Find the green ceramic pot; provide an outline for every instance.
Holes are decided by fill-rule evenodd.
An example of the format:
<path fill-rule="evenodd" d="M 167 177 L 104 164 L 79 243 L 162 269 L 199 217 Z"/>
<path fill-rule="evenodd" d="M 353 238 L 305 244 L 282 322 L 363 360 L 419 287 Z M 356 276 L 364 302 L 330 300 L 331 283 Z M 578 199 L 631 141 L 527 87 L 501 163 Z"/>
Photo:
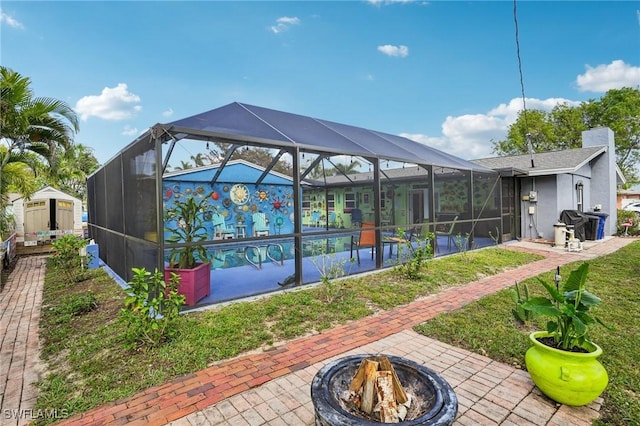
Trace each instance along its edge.
<path fill-rule="evenodd" d="M 587 405 L 601 395 L 608 383 L 608 375 L 605 369 L 597 359 L 602 354 L 602 350 L 598 345 L 590 344 L 583 349 L 591 351 L 587 353 L 577 353 L 555 349 L 541 343 L 536 339 L 550 336 L 546 331 L 532 332 L 529 337 L 533 345 L 526 353 L 525 360 L 527 369 L 534 383 L 544 394 L 555 401 L 572 406 L 580 406 Z"/>

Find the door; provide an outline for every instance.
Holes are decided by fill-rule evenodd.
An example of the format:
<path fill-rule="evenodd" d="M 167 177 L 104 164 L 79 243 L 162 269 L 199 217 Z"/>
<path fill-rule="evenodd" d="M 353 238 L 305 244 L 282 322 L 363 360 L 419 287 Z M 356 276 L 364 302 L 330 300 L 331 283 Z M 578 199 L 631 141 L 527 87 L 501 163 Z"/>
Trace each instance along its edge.
<path fill-rule="evenodd" d="M 410 192 L 410 203 L 409 210 L 410 216 L 410 221 L 412 224 L 423 223 L 425 216 L 425 204 L 424 191 L 421 189 L 415 190 L 415 189 Z"/>
<path fill-rule="evenodd" d="M 516 179 L 512 177 L 502 177 L 502 222 L 503 230 L 502 241 L 508 241 L 517 238 L 519 235 L 519 223 L 518 200 L 517 192 L 518 192 Z"/>
<path fill-rule="evenodd" d="M 55 229 L 62 230 L 68 230 L 72 231 L 74 228 L 74 220 L 73 201 L 67 200 L 55 200 L 56 205 L 55 220 L 56 225 Z"/>
<path fill-rule="evenodd" d="M 24 231 L 26 236 L 29 233 L 36 233 L 42 231 L 48 231 L 50 228 L 50 223 L 49 221 L 50 217 L 49 200 L 33 200 L 24 203 Z"/>

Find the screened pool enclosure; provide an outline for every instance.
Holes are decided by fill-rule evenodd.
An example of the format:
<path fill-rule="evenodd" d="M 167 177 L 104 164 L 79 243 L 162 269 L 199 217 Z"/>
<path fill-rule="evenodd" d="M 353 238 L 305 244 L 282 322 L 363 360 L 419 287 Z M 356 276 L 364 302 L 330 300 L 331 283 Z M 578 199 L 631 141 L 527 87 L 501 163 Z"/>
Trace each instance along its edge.
<path fill-rule="evenodd" d="M 198 301 L 199 305 L 231 300 L 319 281 L 322 276 L 348 275 L 387 267 L 407 260 L 420 245 L 429 244 L 436 256 L 496 244 L 502 237 L 500 178 L 496 172 L 403 137 L 241 103 L 235 103 L 167 124 L 158 124 L 130 144 L 88 179 L 89 233 L 99 246 L 101 259 L 124 280 L 130 281 L 133 267 L 164 270 L 171 249 L 187 246 L 187 242 L 167 242 L 168 229 L 177 226 L 165 213 L 177 203 L 191 198 L 201 203 L 199 212 L 205 239 L 198 243 L 207 249 L 211 281 L 209 295 Z"/>

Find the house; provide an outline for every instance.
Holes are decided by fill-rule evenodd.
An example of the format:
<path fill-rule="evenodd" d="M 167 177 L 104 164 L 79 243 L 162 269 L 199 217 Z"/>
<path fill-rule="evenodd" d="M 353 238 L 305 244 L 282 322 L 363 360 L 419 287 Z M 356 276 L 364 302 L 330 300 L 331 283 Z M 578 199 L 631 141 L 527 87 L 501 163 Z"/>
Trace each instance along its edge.
<path fill-rule="evenodd" d="M 37 191 L 28 199 L 21 197 L 14 199 L 12 203 L 15 220 L 15 230 L 18 242 L 23 242 L 27 245 L 37 243 L 37 241 L 47 241 L 55 238 L 59 235 L 72 234 L 83 235 L 82 212 L 82 200 L 52 187 L 48 186 Z"/>
<path fill-rule="evenodd" d="M 165 173 L 163 177 L 163 200 L 168 208 L 173 200 L 191 194 L 198 198 L 208 197 L 210 211 L 219 214 L 222 219 L 230 237 L 236 238 L 254 235 L 255 225 L 252 218 L 254 213 L 264 213 L 270 235 L 278 235 L 293 232 L 293 186 L 291 178 L 272 170 L 265 174 L 265 168 L 244 160 L 231 160 L 221 169 L 220 164 L 216 164 Z M 214 232 L 211 214 L 208 214 L 205 225 L 213 236 Z M 214 183 L 213 176 L 217 176 Z"/>
<path fill-rule="evenodd" d="M 604 237 L 617 233 L 616 225 L 617 215 L 616 190 L 618 185 L 624 183 L 624 178 L 615 161 L 614 133 L 608 128 L 598 128 L 582 132 L 582 148 L 550 152 L 480 159 L 471 161 L 498 171 L 502 178 L 503 217 L 509 217 L 509 223 L 503 223 L 505 227 L 511 228 L 517 238 L 554 240 L 554 225 L 559 222 L 562 212 L 568 210 L 586 213 L 594 213 L 607 217 L 604 223 Z"/>
<path fill-rule="evenodd" d="M 624 208 L 627 205 L 634 202 L 640 202 L 640 185 L 633 188 L 625 190 L 619 190 L 617 194 L 617 208 L 620 209 Z"/>

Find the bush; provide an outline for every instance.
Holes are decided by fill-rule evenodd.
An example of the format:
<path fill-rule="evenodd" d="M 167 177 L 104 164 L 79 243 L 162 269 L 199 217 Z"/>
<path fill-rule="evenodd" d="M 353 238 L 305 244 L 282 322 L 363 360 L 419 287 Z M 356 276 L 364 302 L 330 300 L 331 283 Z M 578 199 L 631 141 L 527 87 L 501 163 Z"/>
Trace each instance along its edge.
<path fill-rule="evenodd" d="M 85 280 L 86 266 L 83 262 L 83 258 L 80 254 L 80 250 L 86 247 L 87 243 L 84 239 L 76 235 L 65 235 L 60 238 L 55 240 L 52 244 L 55 250 L 51 260 L 52 264 L 56 271 L 64 275 L 67 283 L 76 283 Z"/>
<path fill-rule="evenodd" d="M 626 210 L 617 210 L 617 232 L 619 236 L 625 233 L 625 227 L 622 226 L 623 223 L 628 223 L 630 219 L 634 226 L 629 227 L 627 233 L 629 235 L 640 235 L 640 216 L 637 212 Z"/>
<path fill-rule="evenodd" d="M 121 310 L 120 318 L 128 324 L 127 339 L 130 344 L 140 343 L 155 346 L 172 337 L 175 331 L 175 323 L 178 318 L 181 306 L 185 303 L 185 296 L 177 292 L 180 278 L 177 274 L 172 274 L 171 280 L 166 284 L 163 278 L 163 274 L 156 269 L 153 275 L 144 268 L 132 268 L 134 275 L 132 281 L 128 283 L 129 296 L 125 300 L 125 308 Z"/>
<path fill-rule="evenodd" d="M 404 262 L 400 260 L 400 255 L 394 270 L 404 277 L 413 280 L 417 280 L 422 278 L 422 270 L 427 260 L 433 258 L 433 249 L 432 240 L 433 242 L 436 234 L 430 233 L 424 236 L 419 236 L 414 239 L 417 243 L 415 249 L 412 245 L 412 238 L 410 234 L 408 235 L 401 229 L 398 237 L 404 242 L 398 243 L 398 253 L 405 252 L 409 253 L 409 259 Z"/>

